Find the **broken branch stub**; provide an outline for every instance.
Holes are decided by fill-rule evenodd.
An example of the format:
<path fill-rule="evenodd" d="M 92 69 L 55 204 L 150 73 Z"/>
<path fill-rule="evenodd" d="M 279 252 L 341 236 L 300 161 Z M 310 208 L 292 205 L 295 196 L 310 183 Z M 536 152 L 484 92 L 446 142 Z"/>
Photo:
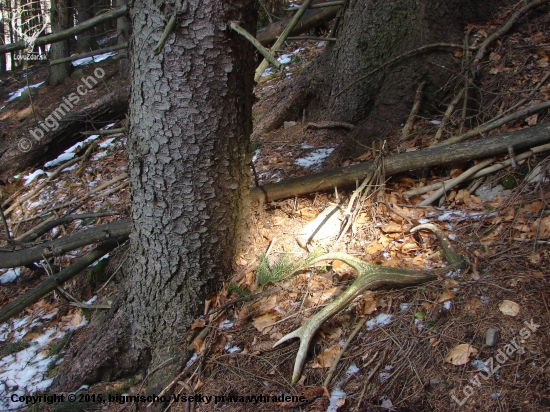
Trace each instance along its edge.
<path fill-rule="evenodd" d="M 327 260 L 339 260 L 351 266 L 358 274 L 357 279 L 338 298 L 311 317 L 304 325 L 280 339 L 274 346 L 275 347 L 290 339 L 297 338 L 301 340 L 295 362 L 291 383 L 295 384 L 300 378 L 310 343 L 314 335 L 324 322 L 342 310 L 365 290 L 385 286 L 402 287 L 416 285 L 437 279 L 437 275 L 460 269 L 464 269 L 467 265 L 467 260 L 458 254 L 440 229 L 432 224 L 425 224 L 412 228 L 411 233 L 423 229 L 427 229 L 434 232 L 441 244 L 449 265 L 442 269 L 427 271 L 414 271 L 397 268 L 385 267 L 369 263 L 345 253 L 337 252 L 325 254 L 311 261 L 311 263 Z"/>

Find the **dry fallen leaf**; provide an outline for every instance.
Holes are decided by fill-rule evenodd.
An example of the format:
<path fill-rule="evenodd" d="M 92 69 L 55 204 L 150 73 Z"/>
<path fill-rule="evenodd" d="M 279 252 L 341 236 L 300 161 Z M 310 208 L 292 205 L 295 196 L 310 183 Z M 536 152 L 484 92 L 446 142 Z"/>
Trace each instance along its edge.
<path fill-rule="evenodd" d="M 447 290 L 444 290 L 442 294 L 440 296 L 437 301 L 438 303 L 442 303 L 446 301 L 450 300 L 454 298 L 454 294 Z"/>
<path fill-rule="evenodd" d="M 470 355 L 476 355 L 478 352 L 478 350 L 472 346 L 468 344 L 461 344 L 452 349 L 445 359 L 445 362 L 450 363 L 454 365 L 463 365 L 468 363 Z"/>
<path fill-rule="evenodd" d="M 520 308 L 520 306 L 515 302 L 508 300 L 503 300 L 499 305 L 499 309 L 504 315 L 511 316 L 517 316 L 519 312 Z"/>
<path fill-rule="evenodd" d="M 339 345 L 337 344 L 328 348 L 321 354 L 316 357 L 317 361 L 311 366 L 314 368 L 327 368 L 331 367 L 341 349 Z"/>
<path fill-rule="evenodd" d="M 256 329 L 264 334 L 268 333 L 270 330 L 270 328 L 266 328 L 276 322 L 281 316 L 275 312 L 271 312 L 255 318 L 254 317 L 253 324 Z"/>
<path fill-rule="evenodd" d="M 191 326 L 191 330 L 193 330 L 199 328 L 203 328 L 205 325 L 205 321 L 200 319 L 195 319 L 192 324 Z"/>
<path fill-rule="evenodd" d="M 472 298 L 468 300 L 465 306 L 465 310 L 472 315 L 474 315 L 476 314 L 476 310 L 482 305 L 482 303 L 479 299 L 475 298 Z"/>

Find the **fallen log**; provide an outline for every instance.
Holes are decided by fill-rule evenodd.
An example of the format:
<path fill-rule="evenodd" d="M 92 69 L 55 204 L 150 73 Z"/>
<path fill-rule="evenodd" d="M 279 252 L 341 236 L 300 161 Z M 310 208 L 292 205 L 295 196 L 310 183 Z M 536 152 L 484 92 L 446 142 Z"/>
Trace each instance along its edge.
<path fill-rule="evenodd" d="M 4 250 L 0 251 L 0 268 L 9 268 L 29 265 L 35 262 L 57 256 L 60 256 L 68 252 L 90 244 L 101 242 L 111 239 L 128 237 L 132 229 L 132 224 L 131 219 L 122 219 L 116 221 L 78 232 L 69 236 L 64 236 L 54 240 L 42 243 L 32 247 L 15 251 L 8 251 Z"/>
<path fill-rule="evenodd" d="M 301 18 L 298 23 L 291 32 L 289 36 L 296 36 L 306 32 L 318 26 L 327 21 L 331 20 L 335 17 L 340 6 L 333 6 L 319 9 L 308 9 Z M 256 39 L 264 46 L 270 45 L 275 42 L 289 24 L 293 17 L 289 17 L 269 25 L 257 31 Z"/>
<path fill-rule="evenodd" d="M 36 287 L 27 292 L 9 303 L 0 309 L 0 323 L 5 322 L 22 311 L 27 307 L 38 301 L 44 296 L 75 276 L 91 264 L 100 259 L 119 245 L 125 242 L 128 237 L 121 237 L 123 238 L 107 240 L 85 256 L 63 270 L 46 279 Z"/>
<path fill-rule="evenodd" d="M 549 123 L 471 142 L 466 142 L 447 147 L 437 147 L 414 152 L 403 153 L 384 159 L 385 175 L 389 176 L 406 171 L 498 155 L 507 153 L 510 146 L 517 151 L 534 147 L 550 142 Z M 336 186 L 353 185 L 363 180 L 368 173 L 373 172 L 374 164 L 373 161 L 313 174 L 280 182 L 252 188 L 250 192 L 252 201 L 272 201 L 311 193 L 324 190 L 331 190 Z M 122 219 L 48 242 L 26 249 L 14 251 L 0 251 L 0 268 L 8 268 L 27 265 L 52 256 L 58 256 L 83 246 L 111 238 L 128 236 L 132 229 L 131 219 Z"/>
<path fill-rule="evenodd" d="M 22 170 L 42 160 L 49 158 L 54 158 L 67 148 L 82 140 L 81 131 L 86 128 L 90 129 L 102 127 L 107 122 L 123 118 L 127 111 L 129 99 L 129 87 L 125 86 L 114 90 L 100 99 L 96 100 L 81 108 L 76 107 L 60 118 L 58 128 L 54 131 L 46 132 L 41 137 L 36 128 L 40 133 L 44 132 L 38 125 L 34 125 L 23 132 L 21 139 L 14 140 L 0 147 L 0 182 L 6 182 L 8 178 Z M 33 137 L 33 131 L 40 139 Z M 25 145 L 32 145 L 30 149 Z"/>
<path fill-rule="evenodd" d="M 455 162 L 494 156 L 507 153 L 509 147 L 513 147 L 515 151 L 532 148 L 550 141 L 549 123 L 495 136 L 481 139 L 476 141 L 459 143 L 451 146 L 436 147 L 418 151 L 402 153 L 384 159 L 385 175 L 389 176 L 397 173 Z M 251 189 L 251 200 L 268 202 L 325 190 L 331 190 L 335 187 L 352 185 L 363 180 L 367 174 L 373 167 L 374 163 L 370 161 L 365 163 L 358 164 L 342 168 L 308 175 L 262 186 Z"/>

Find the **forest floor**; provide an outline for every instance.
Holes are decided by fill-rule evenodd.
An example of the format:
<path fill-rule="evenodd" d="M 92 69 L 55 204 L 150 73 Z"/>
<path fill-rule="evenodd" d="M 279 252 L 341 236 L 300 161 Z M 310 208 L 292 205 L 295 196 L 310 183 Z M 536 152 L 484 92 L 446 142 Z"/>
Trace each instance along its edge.
<path fill-rule="evenodd" d="M 544 176 L 550 162 L 546 152 L 489 175 L 475 189 L 470 181 L 447 192 L 434 206 L 418 206 L 430 194 L 408 195 L 407 191 L 458 176 L 475 163 L 469 162 L 397 175 L 382 181 L 361 204 L 348 231 L 339 235 L 340 223 L 328 237 L 317 236 L 305 245 L 301 232 L 329 206 L 346 203 L 354 188 L 344 188 L 270 203 L 252 212 L 248 249 L 235 258 L 235 276 L 205 302 L 205 313 L 251 293 L 267 292 L 259 299 L 237 302 L 220 311 L 197 319 L 192 328 L 210 331 L 192 344 L 197 353 L 175 386 L 175 394 L 213 396 L 209 401 L 171 404 L 172 411 L 234 411 L 290 409 L 308 411 L 432 410 L 537 411 L 550 407 L 550 212 L 550 184 Z M 34 394 L 47 388 L 64 363 L 90 335 L 88 325 L 109 306 L 121 280 L 125 249 L 67 282 L 63 292 L 52 293 L 0 327 L 0 410 L 22 406 L 10 400 L 11 394 Z M 129 192 L 124 180 L 117 180 L 126 170 L 125 135 L 94 136 L 39 167 L 24 171 L 12 183 L 9 193 L 29 194 L 54 171 L 85 151 L 87 143 L 96 142 L 91 157 L 66 168 L 7 216 L 12 234 L 22 234 L 37 224 L 44 214 L 61 205 L 87 197 L 83 205 L 70 213 L 114 212 L 118 215 L 78 220 L 50 231 L 49 238 L 67 234 L 130 215 Z M 276 341 L 299 326 L 348 287 L 357 275 L 350 267 L 335 260 L 299 268 L 294 277 L 285 277 L 316 248 L 345 252 L 377 265 L 420 270 L 445 267 L 437 239 L 429 233 L 410 234 L 410 228 L 422 223 L 434 223 L 444 231 L 458 251 L 469 259 L 469 269 L 414 288 L 368 291 L 323 325 L 310 347 L 301 380 L 294 387 L 290 383 L 298 341 L 271 348 Z M 264 135 L 252 143 L 254 170 L 251 184 L 264 184 L 338 167 L 330 156 L 340 143 L 332 130 L 312 130 L 301 121 Z M 481 89 L 500 94 L 491 104 L 507 109 L 545 77 L 550 59 L 550 35 L 538 26 L 548 28 L 548 15 L 526 27 L 520 27 L 496 48 L 483 72 Z M 136 404 L 117 402 L 99 404 L 92 394 L 112 397 L 145 393 L 148 375 L 140 375 L 124 381 L 101 383 L 78 390 L 79 404 L 40 405 L 40 410 L 133 410 Z M 26 268 L 0 270 L 0 303 L 2 307 L 90 250 L 92 246 L 81 248 L 33 271 Z M 257 85 L 255 116 L 261 116 L 266 101 L 322 51 L 323 43 L 288 43 L 283 60 L 289 64 L 284 74 L 268 73 Z M 386 141 L 383 155 L 429 147 L 446 108 L 443 104 L 440 116 L 418 116 L 411 135 L 404 140 L 399 129 Z M 17 131 L 30 118 L 29 104 L 20 99 L 0 104 L 3 138 L 18 138 Z M 33 104 L 46 115 L 64 94 L 63 86 L 52 91 L 41 85 Z M 549 121 L 542 113 L 492 130 L 491 136 Z M 366 147 L 364 152 L 345 160 L 344 165 L 363 162 L 381 155 Z M 25 74 L 16 71 L 2 91 L 16 92 Z M 546 79 L 531 101 L 547 101 L 550 85 Z M 34 70 L 29 84 L 39 84 L 47 73 L 43 67 Z M 485 36 L 500 20 L 472 30 L 472 35 Z M 444 137 L 466 126 L 459 118 L 447 127 Z M 282 396 L 304 396 L 305 402 L 285 402 Z M 336 360 L 351 333 L 359 325 L 359 331 Z M 337 367 L 329 383 L 324 382 L 334 362 Z M 106 70 L 115 64 L 108 59 L 100 64 Z M 498 334 L 488 345 L 493 330 Z M 98 88 L 96 97 L 107 90 Z M 60 215 L 69 208 L 60 206 Z M 0 243 L 6 240 L 2 229 Z"/>

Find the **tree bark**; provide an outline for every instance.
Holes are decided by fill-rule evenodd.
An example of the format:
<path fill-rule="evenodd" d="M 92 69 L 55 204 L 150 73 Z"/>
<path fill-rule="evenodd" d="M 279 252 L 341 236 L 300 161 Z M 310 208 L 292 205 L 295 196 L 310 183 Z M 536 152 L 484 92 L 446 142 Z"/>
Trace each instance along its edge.
<path fill-rule="evenodd" d="M 237 20 L 248 32 L 255 32 L 255 2 L 251 0 L 227 2 L 220 0 L 189 0 L 186 13 L 164 6 L 162 14 L 155 0 L 137 0 L 131 14 L 133 25 L 132 44 L 136 45 L 136 53 L 132 53 L 132 94 L 130 102 L 129 172 L 132 191 L 132 216 L 134 231 L 131 236 L 131 260 L 126 280 L 103 324 L 84 346 L 54 384 L 54 388 L 77 388 L 81 383 L 121 377 L 138 369 L 153 368 L 168 360 L 174 360 L 152 377 L 152 386 L 165 384 L 181 366 L 187 350 L 177 343 L 201 311 L 204 299 L 231 271 L 236 250 L 245 233 L 249 193 L 249 136 L 251 129 L 251 107 L 253 95 L 253 46 L 241 36 L 228 29 L 228 20 Z M 178 20 L 161 53 L 155 56 L 153 52 L 163 32 L 163 27 L 177 11 Z"/>
<path fill-rule="evenodd" d="M 93 29 L 90 29 L 79 34 L 77 38 L 76 49 L 78 53 L 83 53 L 95 50 L 99 47 L 94 37 Z M 77 24 L 82 23 L 90 19 L 94 16 L 92 7 L 93 3 L 91 0 L 75 0 L 75 7 L 77 15 Z"/>
<path fill-rule="evenodd" d="M 117 21 L 117 44 L 121 45 L 129 42 L 131 34 L 131 23 L 127 16 L 121 16 Z M 120 59 L 119 66 L 119 74 L 121 79 L 125 79 L 129 77 L 130 71 L 129 59 L 127 57 Z M 127 0 L 116 0 L 117 7 L 123 6 L 127 6 Z"/>
<path fill-rule="evenodd" d="M 297 79 L 283 90 L 266 111 L 266 116 L 255 125 L 254 136 L 281 126 L 284 121 L 301 119 L 305 109 L 306 120 L 327 120 L 351 123 L 358 125 L 344 142 L 353 149 L 370 145 L 370 140 L 383 138 L 386 133 L 392 131 L 406 120 L 414 101 L 415 92 L 419 84 L 426 80 L 425 94 L 427 99 L 438 101 L 444 97 L 440 91 L 453 74 L 460 75 L 460 62 L 447 50 L 435 50 L 425 54 L 400 60 L 346 90 L 350 83 L 395 57 L 424 45 L 439 43 L 462 43 L 464 25 L 488 16 L 493 7 L 493 2 L 480 3 L 473 0 L 453 0 L 442 2 L 435 0 L 392 0 L 383 2 L 369 1 L 348 1 L 336 43 L 328 46 L 323 55 L 300 73 Z"/>
<path fill-rule="evenodd" d="M 55 34 L 67 29 L 69 25 L 69 0 L 52 0 L 51 7 L 51 18 L 52 32 Z M 50 72 L 46 83 L 51 86 L 56 86 L 64 82 L 65 79 L 70 75 L 71 69 L 71 62 L 67 62 L 54 66 L 50 66 Z M 69 57 L 69 40 L 64 40 L 53 44 L 52 43 L 50 57 L 53 60 Z"/>

